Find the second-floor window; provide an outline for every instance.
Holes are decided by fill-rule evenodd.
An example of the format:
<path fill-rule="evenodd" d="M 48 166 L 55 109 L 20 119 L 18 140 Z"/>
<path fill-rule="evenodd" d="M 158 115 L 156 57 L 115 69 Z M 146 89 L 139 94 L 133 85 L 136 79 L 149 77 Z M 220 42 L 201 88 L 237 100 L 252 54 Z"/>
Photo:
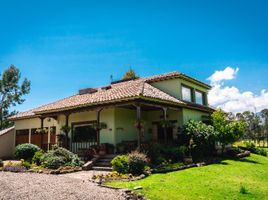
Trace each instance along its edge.
<path fill-rule="evenodd" d="M 199 104 L 203 105 L 204 104 L 203 99 L 203 93 L 198 91 L 195 91 L 195 101 L 198 105 Z"/>
<path fill-rule="evenodd" d="M 192 100 L 191 89 L 187 87 L 182 86 L 182 98 L 183 100 L 191 102 Z"/>

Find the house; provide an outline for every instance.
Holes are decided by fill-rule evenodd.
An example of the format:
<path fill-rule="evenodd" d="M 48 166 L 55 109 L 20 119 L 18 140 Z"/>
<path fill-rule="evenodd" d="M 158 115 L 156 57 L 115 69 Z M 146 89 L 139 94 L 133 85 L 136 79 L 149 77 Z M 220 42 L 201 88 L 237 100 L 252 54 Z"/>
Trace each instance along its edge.
<path fill-rule="evenodd" d="M 204 83 L 179 72 L 173 72 L 154 76 L 129 80 L 112 82 L 110 85 L 98 88 L 89 88 L 81 90 L 77 94 L 37 108 L 24 112 L 19 113 L 9 119 L 14 120 L 16 139 L 16 145 L 27 142 L 36 144 L 45 149 L 56 143 L 59 138 L 62 128 L 60 127 L 71 127 L 66 129 L 68 138 L 66 146 L 73 152 L 77 152 L 81 149 L 86 149 L 93 145 L 97 145 L 105 143 L 115 146 L 123 142 L 129 142 L 129 145 L 140 144 L 144 142 L 152 142 L 167 143 L 177 139 L 183 125 L 190 119 L 197 120 L 206 120 L 210 114 L 215 110 L 208 105 L 207 95 L 208 91 L 211 87 Z M 35 131 L 40 127 L 49 130 L 44 134 L 39 134 Z"/>

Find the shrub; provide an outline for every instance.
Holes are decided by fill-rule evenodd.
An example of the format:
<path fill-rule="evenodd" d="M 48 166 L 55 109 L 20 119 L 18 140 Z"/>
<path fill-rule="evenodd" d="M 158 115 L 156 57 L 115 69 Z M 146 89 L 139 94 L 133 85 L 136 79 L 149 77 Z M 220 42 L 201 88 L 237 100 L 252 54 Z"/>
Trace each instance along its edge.
<path fill-rule="evenodd" d="M 50 155 L 47 155 L 42 163 L 42 166 L 50 169 L 58 169 L 60 167 L 65 165 L 66 161 L 64 158 L 65 157 L 56 156 L 52 155 L 48 154 Z"/>
<path fill-rule="evenodd" d="M 83 163 L 79 157 L 75 154 L 71 152 L 64 148 L 60 147 L 53 150 L 49 151 L 41 156 L 40 161 L 42 165 L 43 166 L 49 168 L 55 169 L 61 166 L 82 166 L 83 164 Z"/>
<path fill-rule="evenodd" d="M 192 156 L 195 158 L 199 158 L 204 156 L 211 155 L 214 149 L 216 140 L 216 133 L 213 127 L 214 126 L 207 125 L 200 121 L 195 121 L 191 120 L 185 124 L 183 128 L 183 134 L 184 134 L 189 137 L 187 138 L 189 139 L 187 143 L 191 149 Z"/>
<path fill-rule="evenodd" d="M 125 174 L 129 172 L 128 160 L 128 156 L 124 155 L 119 155 L 121 156 L 116 156 L 111 162 L 113 170 L 119 172 L 117 173 L 121 173 Z"/>
<path fill-rule="evenodd" d="M 31 163 L 27 161 L 22 160 L 22 166 L 26 168 L 26 169 L 30 169 L 31 167 Z"/>
<path fill-rule="evenodd" d="M 128 158 L 129 172 L 133 174 L 134 175 L 139 175 L 143 173 L 146 165 L 148 164 L 148 160 L 146 155 L 137 151 L 134 151 L 129 154 L 128 153 Z"/>
<path fill-rule="evenodd" d="M 255 144 L 250 142 L 246 142 L 245 145 L 245 147 L 239 147 L 241 148 L 249 151 L 256 154 L 264 156 L 267 156 L 267 153 L 264 149 L 256 147 L 256 146 Z"/>
<path fill-rule="evenodd" d="M 15 150 L 15 155 L 18 159 L 22 159 L 26 160 L 31 161 L 35 153 L 35 152 L 40 151 L 42 151 L 39 147 L 33 144 L 26 143 L 24 144 L 18 145 Z"/>
<path fill-rule="evenodd" d="M 183 156 L 181 150 L 179 146 L 170 145 L 156 144 L 149 144 L 144 150 L 143 148 L 143 152 L 145 152 L 152 165 L 158 165 L 165 161 L 168 161 L 173 163 L 177 162 L 181 160 Z"/>
<path fill-rule="evenodd" d="M 3 167 L 3 162 L 0 158 L 0 167 Z"/>
<path fill-rule="evenodd" d="M 37 153 L 36 151 L 32 159 L 32 162 L 38 165 L 42 164 L 41 163 L 41 161 L 40 160 L 43 154 L 41 151 L 37 151 Z"/>

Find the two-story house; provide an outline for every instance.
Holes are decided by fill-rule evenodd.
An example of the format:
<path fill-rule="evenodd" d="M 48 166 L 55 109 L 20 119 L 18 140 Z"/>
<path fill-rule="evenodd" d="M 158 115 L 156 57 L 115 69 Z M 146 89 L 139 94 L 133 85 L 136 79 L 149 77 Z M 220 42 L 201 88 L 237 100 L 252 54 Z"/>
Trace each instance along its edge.
<path fill-rule="evenodd" d="M 15 124 L 15 144 L 26 143 L 33 143 L 38 145 L 45 149 L 55 143 L 58 135 L 62 132 L 61 127 L 71 127 L 68 131 L 68 147 L 72 152 L 77 152 L 79 148 L 87 148 L 92 145 L 107 143 L 116 145 L 122 142 L 131 141 L 136 141 L 138 145 L 143 142 L 156 142 L 165 143 L 177 139 L 183 125 L 190 119 L 197 120 L 205 120 L 214 110 L 208 106 L 207 94 L 210 86 L 186 75 L 178 72 L 164 74 L 131 80 L 112 82 L 110 85 L 98 88 L 89 88 L 80 90 L 78 94 L 63 99 L 28 111 L 19 113 L 11 118 Z M 36 128 L 45 128 L 49 131 L 40 139 L 40 134 L 36 133 Z"/>

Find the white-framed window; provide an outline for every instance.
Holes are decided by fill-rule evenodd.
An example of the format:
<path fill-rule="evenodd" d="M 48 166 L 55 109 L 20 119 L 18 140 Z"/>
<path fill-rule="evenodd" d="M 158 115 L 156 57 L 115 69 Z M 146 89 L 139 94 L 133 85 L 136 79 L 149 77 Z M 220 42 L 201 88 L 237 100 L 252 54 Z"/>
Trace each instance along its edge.
<path fill-rule="evenodd" d="M 182 98 L 183 100 L 191 102 L 192 100 L 191 89 L 187 87 L 183 86 L 182 87 Z"/>
<path fill-rule="evenodd" d="M 199 91 L 195 91 L 195 102 L 198 104 L 204 105 L 203 98 L 203 93 Z"/>

